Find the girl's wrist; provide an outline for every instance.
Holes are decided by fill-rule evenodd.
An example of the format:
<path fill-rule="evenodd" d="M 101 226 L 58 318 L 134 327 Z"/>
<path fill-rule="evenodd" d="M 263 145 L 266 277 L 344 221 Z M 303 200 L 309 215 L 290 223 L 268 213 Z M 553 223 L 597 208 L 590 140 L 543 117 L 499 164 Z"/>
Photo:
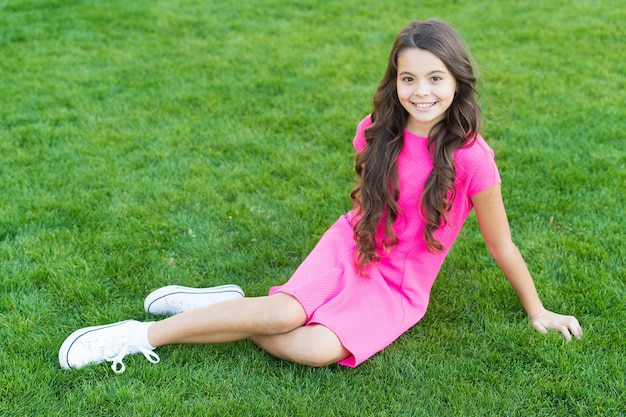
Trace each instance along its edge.
<path fill-rule="evenodd" d="M 531 321 L 535 319 L 538 316 L 542 314 L 547 311 L 543 306 L 540 306 L 539 308 L 531 313 L 530 311 L 528 314 L 528 316 Z"/>

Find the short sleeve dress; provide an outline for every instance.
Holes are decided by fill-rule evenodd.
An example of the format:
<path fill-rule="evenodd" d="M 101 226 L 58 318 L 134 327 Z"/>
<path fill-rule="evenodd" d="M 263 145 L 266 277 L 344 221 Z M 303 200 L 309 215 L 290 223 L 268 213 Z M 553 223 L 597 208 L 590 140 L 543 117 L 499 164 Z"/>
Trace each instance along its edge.
<path fill-rule="evenodd" d="M 353 236 L 353 225 L 359 217 L 355 209 L 342 216 L 329 228 L 312 251 L 284 285 L 270 288 L 270 294 L 281 292 L 291 295 L 303 305 L 308 317 L 306 325 L 321 324 L 333 331 L 351 355 L 339 363 L 346 366 L 355 367 L 390 344 L 415 324 L 424 316 L 429 300 L 432 285 L 450 248 L 455 241 L 473 205 L 470 198 L 475 194 L 501 182 L 494 158 L 494 154 L 480 135 L 470 146 L 455 151 L 456 193 L 446 226 L 434 234 L 446 249 L 438 253 L 429 252 L 422 237 L 424 222 L 419 211 L 419 204 L 425 181 L 434 166 L 427 149 L 427 139 L 405 130 L 403 147 L 398 160 L 398 172 L 400 191 L 398 203 L 402 211 L 394 224 L 394 231 L 399 239 L 397 245 L 377 262 L 366 268 L 367 278 L 358 273 L 355 261 L 356 245 Z M 359 124 L 353 144 L 358 153 L 366 147 L 364 131 L 372 124 L 370 115 Z M 382 236 L 383 230 L 381 225 L 378 235 Z"/>

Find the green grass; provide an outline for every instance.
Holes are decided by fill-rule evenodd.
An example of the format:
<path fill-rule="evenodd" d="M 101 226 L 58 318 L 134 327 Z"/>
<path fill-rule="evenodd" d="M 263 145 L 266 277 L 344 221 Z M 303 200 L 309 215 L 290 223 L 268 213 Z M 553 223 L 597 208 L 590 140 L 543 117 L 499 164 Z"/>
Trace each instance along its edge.
<path fill-rule="evenodd" d="M 0 415 L 83 416 L 261 415 L 422 416 L 613 416 L 626 414 L 624 235 L 626 170 L 624 143 L 626 51 L 624 47 L 626 13 L 617 1 L 476 2 L 284 1 L 158 1 L 0 0 L 0 365 Z M 65 373 L 56 363 L 59 345 L 75 328 L 130 318 L 150 319 L 142 310 L 142 298 L 153 288 L 172 283 L 203 286 L 237 282 L 253 297 L 286 280 L 329 225 L 350 207 L 348 195 L 354 182 L 352 139 L 356 125 L 368 112 L 395 34 L 408 20 L 433 16 L 449 21 L 462 33 L 480 66 L 486 138 L 496 152 L 514 238 L 526 258 L 546 307 L 578 316 L 586 332 L 586 340 L 567 343 L 557 333 L 544 337 L 529 328 L 521 305 L 485 249 L 473 216 L 446 262 L 435 285 L 430 309 L 424 320 L 388 348 L 354 370 L 336 366 L 312 369 L 275 360 L 246 341 L 216 346 L 168 346 L 158 350 L 163 361 L 155 367 L 140 356 L 127 357 L 127 371 L 118 377 L 105 364 Z"/>

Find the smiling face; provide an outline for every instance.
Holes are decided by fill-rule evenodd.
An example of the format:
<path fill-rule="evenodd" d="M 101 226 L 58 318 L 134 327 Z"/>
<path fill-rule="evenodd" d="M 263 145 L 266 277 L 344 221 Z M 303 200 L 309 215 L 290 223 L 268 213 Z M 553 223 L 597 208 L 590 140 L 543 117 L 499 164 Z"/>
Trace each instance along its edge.
<path fill-rule="evenodd" d="M 408 48 L 399 52 L 397 60 L 397 79 L 396 83 L 398 99 L 409 115 L 406 128 L 411 132 L 417 135 L 427 137 L 435 124 L 444 119 L 447 110 L 453 102 L 457 85 L 456 80 L 441 60 L 429 51 L 417 48 Z"/>

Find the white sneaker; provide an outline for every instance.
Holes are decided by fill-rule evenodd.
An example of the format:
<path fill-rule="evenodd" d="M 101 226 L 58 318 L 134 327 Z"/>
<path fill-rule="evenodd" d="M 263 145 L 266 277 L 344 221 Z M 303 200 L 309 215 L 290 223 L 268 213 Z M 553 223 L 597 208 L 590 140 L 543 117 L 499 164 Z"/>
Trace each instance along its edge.
<path fill-rule="evenodd" d="M 170 285 L 158 289 L 149 294 L 144 301 L 144 308 L 148 313 L 160 315 L 175 315 L 190 310 L 228 300 L 245 297 L 243 290 L 238 285 L 225 285 L 207 288 L 192 288 L 175 285 Z"/>
<path fill-rule="evenodd" d="M 147 329 L 152 323 L 148 323 L 128 320 L 106 325 L 89 327 L 80 329 L 72 333 L 63 343 L 59 352 L 59 362 L 62 369 L 80 368 L 89 364 L 96 364 L 106 361 L 112 362 L 111 368 L 117 373 L 124 373 L 125 367 L 122 361 L 127 354 L 142 353 L 147 360 L 152 363 L 157 363 L 161 360 L 158 355 L 151 350 L 155 349 L 150 346 L 147 340 Z"/>

